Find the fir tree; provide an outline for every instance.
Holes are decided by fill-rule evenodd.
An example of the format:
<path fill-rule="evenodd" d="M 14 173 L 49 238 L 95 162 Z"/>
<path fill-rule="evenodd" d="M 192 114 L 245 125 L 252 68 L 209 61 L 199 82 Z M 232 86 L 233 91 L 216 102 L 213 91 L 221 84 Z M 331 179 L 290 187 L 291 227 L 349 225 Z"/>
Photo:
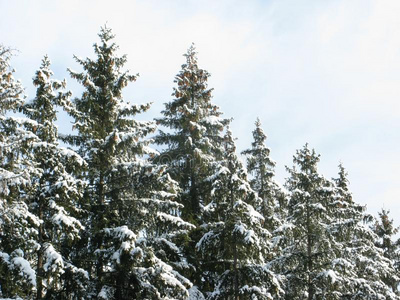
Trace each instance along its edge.
<path fill-rule="evenodd" d="M 212 90 L 208 88 L 208 79 L 210 75 L 207 71 L 198 67 L 197 54 L 193 44 L 185 55 L 186 63 L 182 65 L 181 71 L 177 74 L 174 81 L 177 85 L 173 91 L 173 100 L 165 105 L 162 118 L 156 119 L 157 123 L 170 130 L 166 131 L 160 130 L 155 139 L 156 144 L 166 146 L 159 158 L 160 163 L 167 163 L 167 170 L 171 177 L 179 183 L 180 191 L 176 200 L 183 206 L 181 210 L 183 219 L 196 225 L 202 223 L 202 208 L 210 202 L 211 184 L 205 179 L 212 174 L 217 162 L 222 156 L 222 130 L 230 121 L 222 118 L 218 107 L 211 102 Z M 196 244 L 201 237 L 199 229 L 191 230 L 189 238 L 183 241 L 182 247 L 190 267 L 186 269 L 185 275 L 197 285 L 201 285 L 200 278 L 199 259 L 194 250 Z"/>
<path fill-rule="evenodd" d="M 158 153 L 147 146 L 152 141 L 144 139 L 148 134 L 154 132 L 156 125 L 152 122 L 137 121 L 133 118 L 136 114 L 145 112 L 150 105 L 133 105 L 123 100 L 122 90 L 130 82 L 135 81 L 137 77 L 123 70 L 126 60 L 126 56 L 117 57 L 116 52 L 118 48 L 113 41 L 114 36 L 109 28 L 103 27 L 99 35 L 101 43 L 93 45 L 97 59 L 75 59 L 85 69 L 81 73 L 70 71 L 72 77 L 82 84 L 85 89 L 81 97 L 75 99 L 70 114 L 75 118 L 74 127 L 78 132 L 78 136 L 68 136 L 65 140 L 78 147 L 78 151 L 84 158 L 88 166 L 82 176 L 88 182 L 81 205 L 87 212 L 86 225 L 87 229 L 86 240 L 89 245 L 86 253 L 81 253 L 94 282 L 92 297 L 102 299 L 162 299 L 170 297 L 183 298 L 188 294 L 187 288 L 192 285 L 165 261 L 155 255 L 161 253 L 160 244 L 169 251 L 169 257 L 166 253 L 164 258 L 174 260 L 172 252 L 180 259 L 172 239 L 184 233 L 191 225 L 182 221 L 178 215 L 181 205 L 174 201 L 177 189 L 176 183 L 166 174 L 164 165 L 155 165 L 147 160 L 145 156 L 154 156 Z M 159 226 L 165 230 L 157 230 L 155 226 Z M 163 237 L 165 242 L 161 243 Z"/>
<path fill-rule="evenodd" d="M 269 241 L 270 233 L 262 227 L 263 216 L 256 211 L 253 206 L 260 201 L 256 193 L 252 190 L 248 181 L 246 171 L 239 160 L 235 152 L 236 148 L 229 129 L 224 142 L 225 148 L 224 155 L 225 159 L 220 163 L 215 174 L 207 178 L 212 184 L 212 202 L 205 207 L 207 217 L 202 227 L 204 234 L 196 246 L 204 259 L 203 276 L 206 282 L 212 283 L 208 299 L 269 299 L 279 296 L 282 292 L 276 277 L 264 263 L 269 254 Z"/>
<path fill-rule="evenodd" d="M 33 163 L 36 168 L 37 172 L 31 176 L 31 183 L 26 192 L 26 200 L 30 205 L 32 213 L 36 215 L 40 221 L 38 231 L 36 267 L 37 275 L 37 299 L 77 298 L 83 295 L 85 288 L 85 282 L 89 279 L 86 271 L 79 269 L 73 265 L 71 255 L 75 240 L 79 240 L 80 231 L 84 228 L 77 218 L 77 203 L 82 194 L 84 183 L 74 177 L 73 172 L 85 165 L 83 159 L 73 151 L 59 146 L 57 128 L 54 123 L 57 118 L 56 106 L 63 107 L 70 96 L 70 92 L 61 92 L 65 87 L 66 82 L 51 79 L 53 73 L 50 69 L 50 60 L 45 56 L 39 69 L 36 73 L 33 82 L 37 89 L 35 98 L 23 106 L 22 110 L 34 123 L 27 124 L 27 129 L 36 135 L 37 140 L 30 145 Z"/>
<path fill-rule="evenodd" d="M 9 62 L 12 54 L 12 50 L 0 45 L 0 124 L 1 128 L 0 133 L 0 186 L 0 191 L 4 196 L 9 195 L 16 196 L 12 193 L 18 189 L 13 187 L 22 184 L 27 184 L 29 181 L 29 170 L 25 170 L 26 160 L 24 160 L 25 156 L 19 151 L 23 151 L 27 144 L 34 136 L 28 132 L 23 130 L 23 125 L 27 120 L 15 117 L 9 114 L 11 112 L 18 112 L 24 100 L 23 89 L 20 82 L 15 80 L 13 74 L 15 70 L 11 68 Z"/>
<path fill-rule="evenodd" d="M 378 236 L 368 226 L 373 219 L 372 216 L 365 212 L 365 207 L 354 202 L 348 186 L 349 182 L 347 178 L 347 173 L 341 163 L 339 166 L 339 177 L 335 180 L 335 187 L 332 204 L 334 220 L 331 227 L 337 242 L 341 249 L 332 265 L 336 275 L 341 278 L 342 298 L 349 299 L 398 299 L 390 285 L 387 285 L 388 279 L 396 281 L 398 277 L 393 267 L 393 263 L 384 256 L 384 252 L 375 245 Z"/>
<path fill-rule="evenodd" d="M 16 111 L 18 107 L 23 103 L 23 88 L 20 82 L 16 80 L 12 74 L 16 71 L 10 67 L 10 60 L 13 52 L 12 49 L 6 47 L 0 44 L 0 73 L 1 77 L 0 92 L 0 113 L 4 116 L 4 112 L 11 110 Z"/>
<path fill-rule="evenodd" d="M 23 125 L 30 122 L 30 120 L 9 114 L 20 110 L 24 100 L 23 89 L 19 81 L 15 80 L 13 75 L 15 71 L 10 67 L 10 61 L 12 50 L 0 45 L 0 296 L 9 297 L 20 297 L 29 298 L 33 296 L 36 285 L 36 274 L 33 269 L 32 256 L 37 248 L 37 232 L 40 222 L 36 216 L 29 212 L 29 208 L 24 200 L 23 189 L 30 185 L 31 174 L 35 172 L 35 167 L 32 163 L 32 159 L 27 146 L 37 139 L 35 135 L 24 129 Z"/>
<path fill-rule="evenodd" d="M 373 230 L 380 240 L 375 244 L 384 251 L 384 256 L 389 259 L 393 263 L 397 273 L 398 275 L 400 271 L 400 239 L 394 240 L 394 236 L 398 233 L 400 227 L 395 227 L 393 223 L 393 219 L 389 219 L 389 210 L 382 209 L 379 213 L 379 218 L 373 226 Z M 398 292 L 399 280 L 394 277 L 389 278 L 385 278 L 385 283 L 391 286 L 393 291 L 397 293 Z"/>
<path fill-rule="evenodd" d="M 285 197 L 278 184 L 274 179 L 275 174 L 274 170 L 275 166 L 275 162 L 270 159 L 270 149 L 265 145 L 266 137 L 261 127 L 261 124 L 259 118 L 255 123 L 256 127 L 253 133 L 253 138 L 252 147 L 242 152 L 247 158 L 247 171 L 253 176 L 250 182 L 251 187 L 258 193 L 258 195 L 262 200 L 260 207 L 255 208 L 261 213 L 265 219 L 264 226 L 271 232 L 275 230 L 281 223 L 281 219 L 285 217 Z"/>
<path fill-rule="evenodd" d="M 216 159 L 220 158 L 222 152 L 221 143 L 222 139 L 221 132 L 230 121 L 222 118 L 217 106 L 211 103 L 212 89 L 208 88 L 207 82 L 210 74 L 206 71 L 198 67 L 197 55 L 193 44 L 184 56 L 186 57 L 186 63 L 182 65 L 182 69 L 176 76 L 174 81 L 177 85 L 172 95 L 175 99 L 165 105 L 165 110 L 162 110 L 163 118 L 157 119 L 157 123 L 172 130 L 168 132 L 160 131 L 155 140 L 157 144 L 168 146 L 163 152 L 161 158 L 168 162 L 168 171 L 174 179 L 178 181 L 182 190 L 179 196 L 179 201 L 184 205 L 183 212 L 183 219 L 192 220 L 196 223 L 201 212 L 200 207 L 209 201 L 208 188 L 204 180 L 212 171 L 212 167 Z"/>
<path fill-rule="evenodd" d="M 283 243 L 281 256 L 274 259 L 273 265 L 279 268 L 286 278 L 286 299 L 334 299 L 338 298 L 335 285 L 336 277 L 331 268 L 332 261 L 336 258 L 335 253 L 336 248 L 334 239 L 330 231 L 329 225 L 333 220 L 327 212 L 332 194 L 332 186 L 325 178 L 318 173 L 317 166 L 320 156 L 306 146 L 297 152 L 293 159 L 295 166 L 287 169 L 290 174 L 286 184 L 287 188 L 290 193 L 290 198 L 288 206 L 288 216 L 285 223 L 276 232 L 278 240 Z"/>

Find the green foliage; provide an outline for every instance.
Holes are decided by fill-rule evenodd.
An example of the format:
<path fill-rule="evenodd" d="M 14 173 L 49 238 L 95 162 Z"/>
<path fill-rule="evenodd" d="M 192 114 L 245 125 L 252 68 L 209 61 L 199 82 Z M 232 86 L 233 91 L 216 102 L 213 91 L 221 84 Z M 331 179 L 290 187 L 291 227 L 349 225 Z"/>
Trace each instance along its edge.
<path fill-rule="evenodd" d="M 9 64 L 13 50 L 0 45 L 0 295 L 6 297 L 20 296 L 29 298 L 33 294 L 36 283 L 36 277 L 29 260 L 37 247 L 37 229 L 40 223 L 37 217 L 29 212 L 29 206 L 25 203 L 23 189 L 30 185 L 30 174 L 35 171 L 27 145 L 38 139 L 32 134 L 24 129 L 24 125 L 30 121 L 9 114 L 20 110 L 23 103 L 23 89 L 19 81 L 15 80 L 13 76 L 14 71 Z"/>
<path fill-rule="evenodd" d="M 60 296 L 64 286 L 80 286 L 80 289 L 72 290 L 63 293 L 71 297 L 83 294 L 88 276 L 78 283 L 65 281 L 74 279 L 63 275 L 67 270 L 85 274 L 86 272 L 78 269 L 73 265 L 75 241 L 80 239 L 80 231 L 84 229 L 79 219 L 78 208 L 79 198 L 83 195 L 84 182 L 74 177 L 85 164 L 82 158 L 72 150 L 58 146 L 58 135 L 57 126 L 53 123 L 57 120 L 56 107 L 62 107 L 67 108 L 71 93 L 62 91 L 65 87 L 65 82 L 51 79 L 53 73 L 50 69 L 50 60 L 45 56 L 39 69 L 33 79 L 33 83 L 36 88 L 36 97 L 23 105 L 22 111 L 32 122 L 26 124 L 26 128 L 36 136 L 37 140 L 29 145 L 35 171 L 31 176 L 31 185 L 25 190 L 26 196 L 26 201 L 29 205 L 33 214 L 38 217 L 40 224 L 38 229 L 37 248 L 35 260 L 37 276 L 37 299 L 54 299 Z"/>
<path fill-rule="evenodd" d="M 157 153 L 149 147 L 150 140 L 144 138 L 155 130 L 155 123 L 135 120 L 134 116 L 147 110 L 150 105 L 134 105 L 124 101 L 122 92 L 128 83 L 135 81 L 138 76 L 123 70 L 127 56 L 116 56 L 118 48 L 113 41 L 114 36 L 109 28 L 103 27 L 99 35 L 101 44 L 94 44 L 96 59 L 76 59 L 84 71 L 80 73 L 70 71 L 72 77 L 84 86 L 85 90 L 80 98 L 76 98 L 68 111 L 74 119 L 74 127 L 78 132 L 77 136 L 68 136 L 64 139 L 78 148 L 78 152 L 86 159 L 87 167 L 81 175 L 88 184 L 80 204 L 87 212 L 86 226 L 87 252 L 81 254 L 84 262 L 83 267 L 90 270 L 94 285 L 93 294 L 101 298 L 131 299 L 143 295 L 152 299 L 160 299 L 166 297 L 182 297 L 187 294 L 187 288 L 192 284 L 172 268 L 169 264 L 178 264 L 181 259 L 179 250 L 173 243 L 175 237 L 186 232 L 192 225 L 182 220 L 178 215 L 182 205 L 174 201 L 178 190 L 177 183 L 171 179 L 165 171 L 165 165 L 154 165 L 148 157 L 156 159 Z M 142 238 L 136 239 L 137 235 L 145 235 L 146 243 Z M 122 230 L 129 233 L 129 238 L 124 234 L 120 234 Z M 154 255 L 155 251 L 164 261 Z"/>
<path fill-rule="evenodd" d="M 196 52 L 193 44 L 184 56 L 186 57 L 186 63 L 182 65 L 182 69 L 176 76 L 174 81 L 177 85 L 172 95 L 175 99 L 165 105 L 165 109 L 161 112 L 165 117 L 157 119 L 157 123 L 171 130 L 167 132 L 160 130 L 155 139 L 156 144 L 168 146 L 162 153 L 161 158 L 168 163 L 168 171 L 174 180 L 178 181 L 182 191 L 179 195 L 179 201 L 183 206 L 183 217 L 187 220 L 192 220 L 197 224 L 201 215 L 201 206 L 207 204 L 210 200 L 209 192 L 210 188 L 208 183 L 203 180 L 210 175 L 215 161 L 222 157 L 222 137 L 221 133 L 230 120 L 221 118 L 221 113 L 218 107 L 211 102 L 212 89 L 208 89 L 207 83 L 210 73 L 198 67 Z"/>
<path fill-rule="evenodd" d="M 372 228 L 374 232 L 378 237 L 378 241 L 376 241 L 376 245 L 383 250 L 384 256 L 392 262 L 398 275 L 400 270 L 400 239 L 395 240 L 395 235 L 399 232 L 399 227 L 396 228 L 393 223 L 393 219 L 390 219 L 389 215 L 390 211 L 383 209 L 379 213 L 379 217 L 376 221 Z M 398 276 L 387 276 L 383 280 L 386 284 L 392 287 L 393 292 L 399 293 L 398 288 L 400 281 L 399 274 Z"/>
<path fill-rule="evenodd" d="M 317 172 L 317 165 L 320 156 L 306 146 L 297 151 L 293 159 L 294 164 L 293 168 L 286 168 L 290 174 L 286 186 L 291 195 L 288 205 L 288 216 L 284 225 L 276 231 L 282 244 L 282 255 L 276 259 L 276 264 L 286 276 L 287 284 L 286 295 L 287 299 L 316 299 L 321 295 L 329 293 L 330 287 L 322 280 L 329 271 L 330 261 L 335 258 L 334 247 L 334 241 L 329 231 L 330 217 L 326 212 L 330 199 L 332 189 L 328 181 Z"/>
<path fill-rule="evenodd" d="M 255 123 L 256 127 L 253 132 L 253 141 L 250 149 L 243 150 L 242 154 L 246 156 L 247 166 L 247 170 L 252 177 L 250 181 L 251 186 L 262 200 L 260 205 L 256 206 L 256 210 L 260 212 L 263 216 L 265 218 L 264 227 L 270 231 L 273 231 L 281 225 L 281 220 L 286 217 L 286 211 L 287 207 L 286 198 L 278 183 L 274 179 L 274 174 L 275 162 L 270 159 L 270 149 L 265 144 L 267 138 L 262 129 L 259 118 Z"/>
<path fill-rule="evenodd" d="M 264 263 L 270 249 L 269 239 L 271 234 L 262 226 L 264 220 L 263 216 L 256 211 L 253 206 L 261 200 L 251 188 L 244 168 L 235 153 L 236 148 L 229 129 L 224 140 L 224 155 L 225 159 L 220 162 L 215 174 L 208 178 L 212 183 L 212 202 L 205 207 L 206 215 L 203 226 L 204 234 L 196 246 L 203 259 L 203 277 L 214 283 L 213 289 L 209 293 L 209 299 L 224 299 L 228 297 L 257 297 L 261 299 L 268 299 L 269 295 L 278 296 L 282 291 L 275 276 Z"/>

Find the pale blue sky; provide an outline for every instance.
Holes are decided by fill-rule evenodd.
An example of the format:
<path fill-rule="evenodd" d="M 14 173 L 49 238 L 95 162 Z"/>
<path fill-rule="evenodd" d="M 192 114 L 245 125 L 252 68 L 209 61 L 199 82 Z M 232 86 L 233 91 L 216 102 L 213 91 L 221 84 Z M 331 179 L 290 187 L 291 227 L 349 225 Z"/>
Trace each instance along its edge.
<path fill-rule="evenodd" d="M 383 206 L 390 209 L 398 225 L 400 221 L 400 32 L 400 1 L 394 0 L 259 1 L 161 1 L 14 1 L 0 0 L 0 43 L 17 49 L 21 52 L 12 61 L 29 95 L 33 96 L 34 90 L 31 86 L 31 79 L 44 54 L 49 54 L 57 78 L 67 78 L 69 89 L 76 90 L 77 86 L 67 75 L 66 68 L 80 69 L 72 58 L 72 54 L 84 57 L 93 55 L 92 45 L 96 40 L 100 26 L 106 22 L 113 29 L 122 53 L 128 54 L 128 68 L 134 73 L 140 73 L 140 78 L 126 90 L 125 98 L 134 102 L 154 102 L 152 109 L 144 118 L 149 119 L 158 116 L 164 102 L 169 101 L 175 75 L 184 61 L 182 55 L 193 41 L 197 45 L 200 66 L 211 72 L 210 86 L 215 88 L 213 101 L 220 106 L 226 117 L 234 117 L 232 129 L 238 140 L 239 151 L 249 146 L 256 116 L 260 117 L 267 136 L 272 158 L 277 161 L 277 176 L 280 182 L 287 176 L 284 165 L 292 165 L 292 155 L 307 142 L 321 154 L 320 171 L 327 177 L 336 176 L 338 162 L 342 161 L 349 172 L 352 190 L 356 201 L 367 205 L 373 214 Z"/>

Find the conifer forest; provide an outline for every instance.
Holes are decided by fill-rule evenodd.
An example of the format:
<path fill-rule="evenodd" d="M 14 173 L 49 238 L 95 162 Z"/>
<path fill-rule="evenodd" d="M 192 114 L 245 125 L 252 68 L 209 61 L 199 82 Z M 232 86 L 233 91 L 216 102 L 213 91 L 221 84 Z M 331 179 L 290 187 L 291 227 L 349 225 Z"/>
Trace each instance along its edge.
<path fill-rule="evenodd" d="M 124 99 L 124 88 L 135 83 L 137 76 L 126 69 L 127 56 L 120 55 L 112 29 L 104 25 L 94 40 L 92 59 L 74 56 L 76 63 L 69 70 L 70 80 L 80 85 L 83 92 L 72 94 L 64 78 L 54 78 L 50 57 L 44 56 L 33 76 L 34 97 L 25 97 L 25 88 L 16 78 L 12 62 L 15 51 L 6 45 L 0 45 L 0 299 L 88 299 L 111 300 L 145 299 L 212 300 L 335 300 L 400 300 L 400 243 L 391 213 L 383 208 L 378 215 L 372 215 L 352 195 L 346 167 L 338 163 L 336 178 L 327 178 L 319 172 L 320 155 L 305 140 L 302 148 L 294 150 L 292 165 L 287 166 L 287 179 L 280 183 L 275 177 L 275 163 L 260 119 L 253 120 L 252 143 L 243 151 L 237 151 L 230 125 L 233 121 L 214 103 L 213 90 L 208 84 L 209 74 L 198 60 L 194 43 L 187 49 L 171 83 L 172 98 L 154 120 L 143 121 L 151 104 L 135 104 L 133 99 Z M 73 123 L 57 127 L 55 123 L 60 112 L 68 115 Z"/>

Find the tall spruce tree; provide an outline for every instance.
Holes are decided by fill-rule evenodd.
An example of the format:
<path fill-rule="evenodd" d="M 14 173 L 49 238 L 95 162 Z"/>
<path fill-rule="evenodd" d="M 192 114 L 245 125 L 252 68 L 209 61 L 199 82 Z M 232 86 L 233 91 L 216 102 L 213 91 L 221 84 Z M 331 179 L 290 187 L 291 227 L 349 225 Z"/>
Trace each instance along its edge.
<path fill-rule="evenodd" d="M 214 163 L 222 156 L 222 137 L 221 133 L 230 120 L 221 118 L 221 113 L 216 105 L 211 102 L 212 92 L 207 83 L 210 73 L 198 67 L 197 54 L 193 44 L 184 56 L 186 57 L 186 63 L 182 65 L 182 69 L 176 76 L 174 82 L 178 84 L 171 96 L 176 97 L 170 102 L 165 104 L 165 108 L 162 112 L 164 117 L 157 119 L 157 123 L 171 130 L 167 132 L 160 130 L 155 140 L 157 144 L 167 146 L 160 157 L 168 163 L 168 171 L 174 179 L 179 182 L 181 189 L 179 200 L 184 206 L 182 214 L 183 218 L 198 224 L 202 205 L 206 205 L 209 200 L 209 184 L 203 180 L 211 174 Z"/>
<path fill-rule="evenodd" d="M 29 171 L 25 167 L 28 162 L 22 152 L 27 144 L 35 136 L 23 130 L 23 125 L 27 120 L 10 115 L 9 113 L 19 111 L 24 101 L 23 89 L 21 83 L 14 79 L 13 73 L 16 71 L 10 67 L 10 60 L 12 53 L 11 49 L 0 45 L 0 124 L 1 128 L 0 133 L 0 164 L 0 191 L 4 197 L 8 195 L 11 197 L 17 198 L 18 193 L 14 194 L 18 188 L 13 188 L 16 186 L 29 183 Z"/>
<path fill-rule="evenodd" d="M 56 106 L 63 107 L 67 103 L 71 92 L 62 92 L 67 82 L 51 79 L 53 73 L 50 69 L 50 60 L 45 56 L 39 69 L 36 73 L 33 82 L 37 89 L 35 98 L 25 104 L 22 108 L 25 115 L 34 122 L 26 124 L 27 129 L 36 135 L 37 139 L 29 146 L 32 153 L 32 160 L 37 172 L 31 175 L 31 183 L 26 191 L 26 200 L 29 204 L 32 212 L 41 221 L 38 229 L 36 266 L 37 280 L 37 294 L 36 299 L 75 299 L 83 297 L 88 278 L 87 272 L 74 266 L 71 255 L 82 230 L 83 226 L 77 218 L 77 207 L 78 199 L 82 196 L 84 181 L 75 178 L 74 173 L 84 165 L 84 161 L 78 154 L 71 150 L 59 146 L 57 126 L 53 123 L 57 120 Z"/>
<path fill-rule="evenodd" d="M 167 163 L 167 170 L 171 177 L 179 183 L 180 191 L 176 200 L 183 206 L 181 210 L 183 219 L 196 225 L 202 224 L 202 208 L 210 202 L 211 183 L 205 179 L 212 174 L 218 160 L 222 157 L 223 149 L 222 142 L 223 138 L 222 133 L 229 120 L 222 118 L 218 107 L 211 102 L 212 90 L 208 88 L 208 79 L 210 75 L 207 71 L 198 67 L 197 54 L 193 44 L 185 54 L 186 62 L 176 76 L 174 81 L 177 85 L 173 90 L 173 100 L 165 105 L 162 118 L 156 119 L 157 123 L 168 129 L 168 131 L 160 130 L 155 139 L 156 143 L 165 147 L 159 159 L 163 163 Z M 189 265 L 185 273 L 188 278 L 197 285 L 201 284 L 200 278 L 199 259 L 194 250 L 196 244 L 201 236 L 199 229 L 191 230 L 189 238 L 181 244 L 184 253 Z"/>
<path fill-rule="evenodd" d="M 269 254 L 270 247 L 269 243 L 270 233 L 262 225 L 265 218 L 254 209 L 254 205 L 261 201 L 256 192 L 252 190 L 248 181 L 246 171 L 236 154 L 236 147 L 230 131 L 228 129 L 224 143 L 224 155 L 225 159 L 220 162 L 214 174 L 207 179 L 213 184 L 212 201 L 205 207 L 206 217 L 201 227 L 205 233 L 198 243 L 196 247 L 203 257 L 203 280 L 208 284 L 202 289 L 209 294 L 207 299 L 275 299 L 283 292 L 276 277 L 265 264 Z"/>
<path fill-rule="evenodd" d="M 295 164 L 293 168 L 287 168 L 290 175 L 287 181 L 286 186 L 291 195 L 288 205 L 288 216 L 285 223 L 276 230 L 277 240 L 283 243 L 281 255 L 273 260 L 273 264 L 286 276 L 286 299 L 338 299 L 334 284 L 336 279 L 331 269 L 332 262 L 336 257 L 334 237 L 331 233 L 329 225 L 333 220 L 327 212 L 333 189 L 328 180 L 318 173 L 317 166 L 319 155 L 305 145 L 302 149 L 298 150 L 293 160 Z"/>
<path fill-rule="evenodd" d="M 31 181 L 31 175 L 37 171 L 32 162 L 32 158 L 28 149 L 30 144 L 36 140 L 36 136 L 24 128 L 24 124 L 31 122 L 27 119 L 10 114 L 20 110 L 24 100 L 23 89 L 19 81 L 14 79 L 14 71 L 10 65 L 12 49 L 0 45 L 0 297 L 21 297 L 29 299 L 33 297 L 36 285 L 36 274 L 33 268 L 32 259 L 37 248 L 37 229 L 40 224 L 40 220 L 30 212 L 25 200 L 23 189 L 29 186 Z"/>
<path fill-rule="evenodd" d="M 384 256 L 384 251 L 375 245 L 378 237 L 371 229 L 369 225 L 374 218 L 365 212 L 365 207 L 355 202 L 352 197 L 348 184 L 347 173 L 341 163 L 339 166 L 339 177 L 335 179 L 333 199 L 331 209 L 333 213 L 334 219 L 331 226 L 331 230 L 334 234 L 336 242 L 340 247 L 341 251 L 338 254 L 332 265 L 335 276 L 340 279 L 340 286 L 342 298 L 347 299 L 398 299 L 391 286 L 387 284 L 389 279 L 394 281 L 399 280 L 391 261 Z"/>
<path fill-rule="evenodd" d="M 13 49 L 0 45 L 0 84 L 0 101 L 1 105 L 0 107 L 0 111 L 4 119 L 4 113 L 7 111 L 12 110 L 16 111 L 17 109 L 23 102 L 24 95 L 23 94 L 24 91 L 20 81 L 16 80 L 13 75 L 15 71 L 10 64 L 10 60 L 13 53 Z"/>
<path fill-rule="evenodd" d="M 123 100 L 122 90 L 130 82 L 135 81 L 137 77 L 123 70 L 126 60 L 126 56 L 117 57 L 116 52 L 118 48 L 113 41 L 114 36 L 109 28 L 103 27 L 99 35 L 100 43 L 94 45 L 96 59 L 75 59 L 85 69 L 81 73 L 70 71 L 72 77 L 84 86 L 84 91 L 81 97 L 75 99 L 70 113 L 74 119 L 74 127 L 79 135 L 69 135 L 64 139 L 78 148 L 78 152 L 84 157 L 88 167 L 81 175 L 88 183 L 80 205 L 87 213 L 85 225 L 87 229 L 86 240 L 89 246 L 83 248 L 87 252 L 82 252 L 83 266 L 89 270 L 93 284 L 91 293 L 86 297 L 100 299 L 154 299 L 183 298 L 188 295 L 187 288 L 191 286 L 190 282 L 179 274 L 167 261 L 170 260 L 179 264 L 180 254 L 172 239 L 185 232 L 192 225 L 183 221 L 178 215 L 181 205 L 173 200 L 177 190 L 177 184 L 166 174 L 164 165 L 154 165 L 145 158 L 158 154 L 147 145 L 151 142 L 144 138 L 155 130 L 155 123 L 135 120 L 134 116 L 147 110 L 149 105 L 133 105 Z"/>
<path fill-rule="evenodd" d="M 376 220 L 373 226 L 373 230 L 379 239 L 376 243 L 377 246 L 384 251 L 384 256 L 392 262 L 397 273 L 400 274 L 400 239 L 394 239 L 399 230 L 399 227 L 395 227 L 393 223 L 393 219 L 390 219 L 389 215 L 390 211 L 383 209 L 379 213 L 379 219 Z M 398 293 L 399 281 L 399 275 L 396 277 L 385 278 L 385 283 L 391 286 L 393 291 Z"/>
<path fill-rule="evenodd" d="M 261 123 L 258 117 L 255 123 L 256 127 L 253 132 L 253 141 L 250 149 L 245 150 L 241 153 L 246 156 L 247 164 L 247 169 L 252 178 L 250 181 L 251 188 L 256 191 L 262 200 L 261 205 L 255 209 L 260 212 L 265 219 L 264 226 L 266 228 L 271 232 L 281 225 L 281 221 L 285 216 L 285 211 L 286 207 L 285 200 L 285 196 L 278 184 L 274 179 L 275 174 L 274 170 L 275 166 L 275 162 L 270 157 L 270 149 L 265 144 L 267 138 L 261 127 Z"/>
<path fill-rule="evenodd" d="M 392 264 L 374 244 L 376 236 L 367 225 L 371 217 L 365 213 L 365 208 L 355 203 L 348 188 L 348 182 L 344 168 L 340 166 L 339 178 L 329 182 L 317 173 L 318 156 L 306 146 L 294 156 L 294 161 L 300 168 L 288 169 L 292 176 L 288 179 L 287 186 L 291 194 L 289 205 L 289 215 L 286 223 L 276 231 L 282 235 L 278 238 L 285 243 L 281 256 L 273 260 L 273 266 L 279 266 L 286 278 L 286 296 L 293 299 L 398 299 L 390 287 L 383 282 L 385 278 L 396 277 Z"/>

